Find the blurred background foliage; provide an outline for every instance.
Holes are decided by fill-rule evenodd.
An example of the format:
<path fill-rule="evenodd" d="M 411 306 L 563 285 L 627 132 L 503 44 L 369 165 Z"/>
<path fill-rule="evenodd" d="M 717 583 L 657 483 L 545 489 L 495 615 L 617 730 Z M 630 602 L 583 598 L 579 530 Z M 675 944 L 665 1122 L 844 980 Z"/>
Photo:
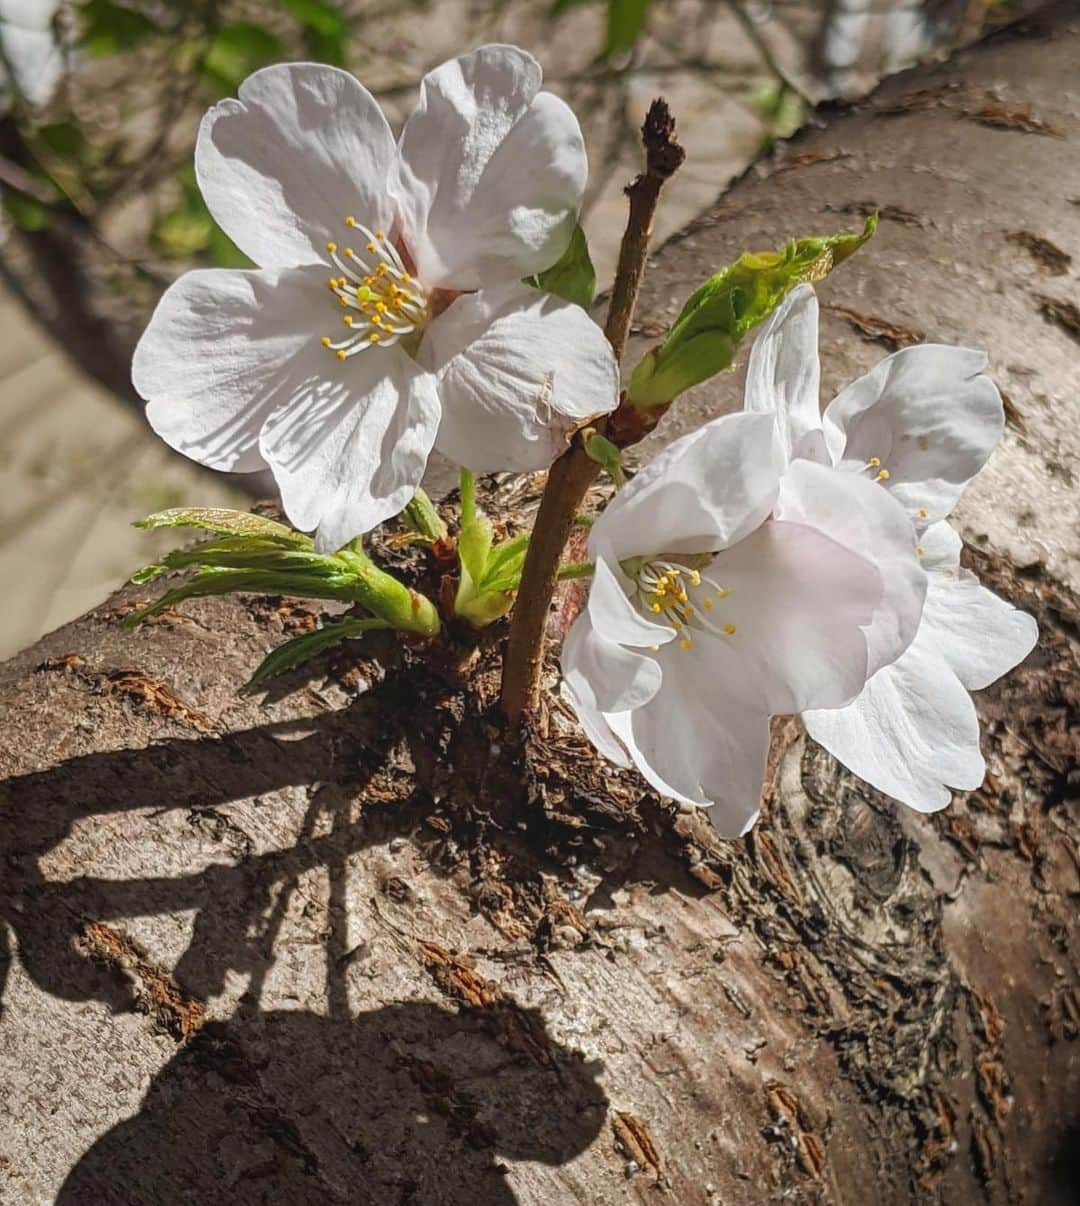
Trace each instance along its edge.
<path fill-rule="evenodd" d="M 582 120 L 592 170 L 582 218 L 601 288 L 610 280 L 625 214 L 622 188 L 639 167 L 638 125 L 651 97 L 663 93 L 672 105 L 688 156 L 658 215 L 658 239 L 679 230 L 713 202 L 729 179 L 802 124 L 822 99 L 858 97 L 889 72 L 948 51 L 1030 7 L 1033 0 L 400 0 L 392 6 L 381 0 L 0 0 L 0 406 L 6 438 L 0 442 L 0 579 L 23 584 L 0 601 L 0 657 L 102 598 L 128 571 L 156 556 L 155 535 L 132 534 L 130 519 L 176 503 L 239 504 L 269 489 L 261 475 L 229 481 L 175 457 L 149 433 L 129 381 L 131 351 L 161 291 L 193 265 L 242 266 L 246 260 L 213 221 L 196 186 L 191 156 L 199 121 L 209 104 L 234 92 L 249 72 L 273 62 L 313 59 L 348 67 L 378 96 L 393 124 L 404 120 L 425 70 L 484 41 L 516 42 L 541 58 L 547 86 L 567 100 Z M 804 231 L 776 231 L 777 244 Z M 702 264 L 702 280 L 717 266 Z"/>

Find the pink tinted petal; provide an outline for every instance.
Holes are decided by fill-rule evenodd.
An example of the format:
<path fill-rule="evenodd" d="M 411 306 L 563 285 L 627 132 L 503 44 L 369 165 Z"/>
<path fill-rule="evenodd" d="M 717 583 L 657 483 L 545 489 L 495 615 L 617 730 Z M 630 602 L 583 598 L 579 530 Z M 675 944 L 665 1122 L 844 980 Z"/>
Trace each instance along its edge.
<path fill-rule="evenodd" d="M 739 413 L 720 417 L 672 443 L 644 467 L 616 495 L 597 520 L 590 536 L 590 550 L 609 548 L 618 559 L 685 552 L 713 552 L 738 541 L 762 523 L 775 503 L 784 457 L 770 415 Z"/>
<path fill-rule="evenodd" d="M 926 590 L 926 575 L 915 552 L 915 533 L 901 506 L 874 481 L 843 471 L 799 460 L 792 462 L 782 480 L 775 513 L 776 518 L 812 527 L 875 565 L 882 578 L 882 598 L 866 631 L 868 657 L 867 675 L 896 659 L 916 636 Z"/>
<path fill-rule="evenodd" d="M 724 638 L 740 667 L 740 678 L 754 682 L 771 714 L 795 713 L 809 707 L 833 707 L 848 702 L 860 692 L 867 678 L 867 654 L 864 627 L 870 624 L 881 597 L 882 581 L 876 565 L 808 526 L 774 520 L 716 558 L 707 574 L 731 594 L 715 601 L 712 611 L 700 614 L 717 627 L 730 623 L 734 630 Z"/>
<path fill-rule="evenodd" d="M 606 716 L 609 726 L 629 752 L 640 772 L 657 791 L 683 803 L 708 808 L 711 821 L 722 836 L 740 836 L 757 820 L 769 741 L 769 727 L 766 712 L 754 695 L 753 685 L 738 682 L 737 665 L 722 646 L 704 640 L 691 652 L 670 646 L 661 654 L 664 677 L 662 688 L 648 704 L 634 711 Z"/>

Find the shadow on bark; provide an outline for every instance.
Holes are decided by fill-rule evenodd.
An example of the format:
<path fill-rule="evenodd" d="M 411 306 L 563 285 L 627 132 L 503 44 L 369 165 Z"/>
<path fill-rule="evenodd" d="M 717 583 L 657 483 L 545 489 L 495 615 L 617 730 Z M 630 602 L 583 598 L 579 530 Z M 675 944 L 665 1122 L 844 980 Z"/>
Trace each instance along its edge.
<path fill-rule="evenodd" d="M 559 1164 L 584 1150 L 601 1130 L 608 1101 L 594 1080 L 599 1065 L 588 1065 L 560 1045 L 551 1045 L 546 1062 L 508 1054 L 499 1032 L 506 1018 L 480 1010 L 454 1011 L 413 1001 L 338 1020 L 302 1012 L 242 1012 L 228 1022 L 206 1025 L 157 1076 L 135 1117 L 114 1127 L 88 1151 L 67 1179 L 57 1199 L 58 1206 L 227 1202 L 323 1206 L 327 1203 L 435 1203 L 506 1206 L 518 1201 L 505 1179 L 506 1167 L 492 1156 Z M 512 1024 L 544 1025 L 533 1011 L 517 1010 Z M 319 1130 L 318 1154 L 305 1137 L 314 1126 Z"/>

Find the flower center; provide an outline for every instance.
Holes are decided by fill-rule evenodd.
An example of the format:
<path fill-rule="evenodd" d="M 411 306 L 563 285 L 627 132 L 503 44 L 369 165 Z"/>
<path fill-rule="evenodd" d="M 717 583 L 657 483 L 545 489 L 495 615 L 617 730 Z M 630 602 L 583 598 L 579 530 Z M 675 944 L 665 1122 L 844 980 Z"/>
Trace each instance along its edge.
<path fill-rule="evenodd" d="M 693 649 L 693 633 L 697 631 L 728 637 L 735 635 L 736 626 L 729 622 L 719 624 L 711 614 L 717 602 L 722 602 L 732 594 L 730 589 L 701 574 L 699 570 L 676 561 L 656 559 L 644 562 L 635 576 L 637 605 L 649 616 L 669 625 L 680 637 L 679 646 L 685 650 Z"/>
<path fill-rule="evenodd" d="M 328 242 L 325 249 L 340 275 L 329 278 L 327 284 L 343 310 L 342 321 L 349 333 L 337 342 L 330 336 L 322 337 L 322 345 L 343 360 L 373 346 L 389 347 L 421 330 L 429 316 L 429 295 L 408 271 L 399 252 L 383 231 L 371 231 L 351 216 L 345 219 L 345 225 L 361 234 L 367 240 L 361 253 L 348 246 L 340 250 L 335 242 Z"/>

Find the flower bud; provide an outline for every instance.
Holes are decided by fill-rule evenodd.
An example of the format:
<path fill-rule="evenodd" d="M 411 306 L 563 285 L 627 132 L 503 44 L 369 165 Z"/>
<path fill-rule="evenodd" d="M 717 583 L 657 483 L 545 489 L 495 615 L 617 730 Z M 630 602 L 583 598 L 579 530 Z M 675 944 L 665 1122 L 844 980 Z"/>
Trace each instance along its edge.
<path fill-rule="evenodd" d="M 780 252 L 743 253 L 736 261 L 707 280 L 688 300 L 662 343 L 650 350 L 634 369 L 627 390 L 629 401 L 641 411 L 668 404 L 680 393 L 730 367 L 745 334 L 765 319 L 796 285 L 820 280 L 870 238 L 876 228 L 877 216 L 870 216 L 860 234 L 808 238 L 792 241 Z"/>

